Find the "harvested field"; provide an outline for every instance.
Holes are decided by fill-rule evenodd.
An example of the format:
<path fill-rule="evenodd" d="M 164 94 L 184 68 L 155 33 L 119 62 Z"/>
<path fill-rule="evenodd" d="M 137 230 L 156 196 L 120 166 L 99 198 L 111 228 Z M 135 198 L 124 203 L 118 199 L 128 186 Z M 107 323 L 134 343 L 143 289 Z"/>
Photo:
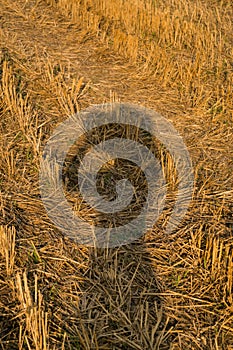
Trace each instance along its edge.
<path fill-rule="evenodd" d="M 229 350 L 233 348 L 233 114 L 233 5 L 231 0 L 164 0 L 127 0 L 57 0 L 2 0 L 0 4 L 0 290 L 0 348 L 5 350 L 24 349 L 46 350 L 51 349 L 104 349 L 108 350 L 129 349 L 200 349 Z M 195 178 L 193 199 L 184 221 L 169 237 L 159 224 L 138 241 L 118 248 L 98 249 L 76 244 L 63 235 L 50 220 L 41 200 L 39 184 L 40 159 L 44 146 L 55 128 L 69 116 L 92 105 L 115 101 L 129 102 L 158 111 L 172 123 L 184 140 L 192 160 Z M 158 152 L 165 168 L 170 161 L 161 147 Z M 114 164 L 108 164 L 103 174 L 114 173 Z M 102 191 L 107 197 L 115 193 Z"/>

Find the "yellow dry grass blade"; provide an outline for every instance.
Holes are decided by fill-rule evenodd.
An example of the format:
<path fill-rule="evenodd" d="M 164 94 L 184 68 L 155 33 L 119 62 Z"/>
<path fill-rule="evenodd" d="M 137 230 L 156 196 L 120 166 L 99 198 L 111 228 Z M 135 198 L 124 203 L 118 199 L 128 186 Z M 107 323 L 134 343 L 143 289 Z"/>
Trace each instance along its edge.
<path fill-rule="evenodd" d="M 38 288 L 38 279 L 36 275 L 34 277 L 35 281 L 34 288 L 34 295 L 32 296 L 31 292 L 28 285 L 28 281 L 26 272 L 24 272 L 22 277 L 19 273 L 16 276 L 16 288 L 20 305 L 21 311 L 18 317 L 25 318 L 25 328 L 20 328 L 19 348 L 22 349 L 25 342 L 26 342 L 29 348 L 34 348 L 37 350 L 48 350 L 47 343 L 48 333 L 47 314 L 44 310 L 43 303 L 43 297 Z"/>
<path fill-rule="evenodd" d="M 14 268 L 15 256 L 15 246 L 16 232 L 15 227 L 0 226 L 0 253 L 2 257 L 5 262 L 4 264 L 6 271 L 7 276 L 10 276 L 13 272 Z"/>

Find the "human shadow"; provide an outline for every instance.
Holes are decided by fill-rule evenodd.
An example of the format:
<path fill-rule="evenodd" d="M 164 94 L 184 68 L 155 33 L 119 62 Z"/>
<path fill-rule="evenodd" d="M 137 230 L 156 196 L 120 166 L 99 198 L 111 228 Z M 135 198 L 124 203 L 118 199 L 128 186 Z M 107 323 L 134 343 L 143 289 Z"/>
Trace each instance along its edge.
<path fill-rule="evenodd" d="M 149 349 L 153 350 L 160 349 L 170 349 L 172 336 L 169 330 L 174 323 L 166 314 L 162 295 L 163 287 L 161 282 L 156 275 L 156 271 L 153 265 L 151 256 L 143 237 L 134 239 L 129 238 L 127 243 L 118 247 L 89 248 L 89 264 L 84 274 L 84 281 L 81 287 L 81 296 L 79 305 L 78 324 L 77 330 L 83 349 Z M 153 140 L 149 134 L 142 130 L 135 128 L 130 136 L 127 126 L 118 124 L 117 132 L 114 125 L 100 127 L 98 137 L 95 130 L 79 139 L 77 143 L 71 148 L 64 165 L 63 178 L 64 186 L 67 193 L 66 199 L 72 204 L 74 210 L 78 216 L 88 221 L 94 227 L 119 227 L 125 225 L 138 216 L 147 198 L 148 190 L 145 175 L 138 165 L 124 159 L 118 158 L 102 167 L 97 175 L 96 185 L 99 194 L 111 203 L 117 196 L 116 189 L 116 182 L 125 178 L 129 179 L 135 190 L 133 198 L 129 206 L 119 213 L 110 215 L 101 213 L 89 206 L 82 197 L 78 183 L 78 174 L 79 166 L 88 149 L 102 140 L 108 140 L 114 136 L 125 137 L 147 144 L 154 153 L 158 152 L 158 146 L 153 144 Z"/>

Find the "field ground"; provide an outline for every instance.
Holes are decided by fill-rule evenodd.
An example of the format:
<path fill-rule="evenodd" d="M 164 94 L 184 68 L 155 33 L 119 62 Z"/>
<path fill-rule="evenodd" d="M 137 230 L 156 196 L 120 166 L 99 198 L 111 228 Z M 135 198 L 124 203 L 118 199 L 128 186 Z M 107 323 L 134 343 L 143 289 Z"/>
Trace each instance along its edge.
<path fill-rule="evenodd" d="M 26 349 L 46 350 L 51 349 L 208 349 L 233 349 L 233 134 L 233 6 L 231 1 L 203 0 L 128 1 L 20 0 L 2 0 L 0 4 L 0 239 L 0 349 Z M 139 241 L 127 246 L 103 251 L 74 244 L 62 235 L 50 221 L 41 202 L 38 183 L 40 155 L 47 139 L 56 126 L 72 114 L 90 105 L 111 101 L 124 101 L 142 105 L 156 110 L 171 121 L 185 141 L 192 159 L 195 175 L 195 187 L 193 201 L 183 225 L 168 237 L 158 226 Z"/>

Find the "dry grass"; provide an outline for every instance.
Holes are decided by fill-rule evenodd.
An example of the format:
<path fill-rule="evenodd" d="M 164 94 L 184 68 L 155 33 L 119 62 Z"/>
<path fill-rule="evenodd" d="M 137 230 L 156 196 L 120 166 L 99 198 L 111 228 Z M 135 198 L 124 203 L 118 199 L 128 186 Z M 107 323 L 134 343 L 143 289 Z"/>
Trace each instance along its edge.
<path fill-rule="evenodd" d="M 82 21 L 88 30 L 93 31 L 112 48 L 134 62 L 140 64 L 141 70 L 155 77 L 155 82 L 165 87 L 170 87 L 176 91 L 182 104 L 187 108 L 197 108 L 211 114 L 214 119 L 218 118 L 223 119 L 233 116 L 232 94 L 233 78 L 232 68 L 233 44 L 232 40 L 233 24 L 232 19 L 233 13 L 231 1 L 207 1 L 179 1 L 131 0 L 127 1 L 121 0 L 110 1 L 106 0 L 91 1 L 61 0 L 55 1 L 51 0 L 47 3 L 55 3 L 58 8 L 74 22 Z"/>
<path fill-rule="evenodd" d="M 0 29 L 0 227 L 0 349 L 7 349 L 162 349 L 233 349 L 233 190 L 232 76 L 232 19 L 233 9 L 231 1 L 135 1 L 36 1 L 17 1 L 3 0 L 0 5 L 2 25 Z M 183 225 L 168 238 L 159 225 L 139 241 L 124 247 L 106 250 L 89 249 L 75 244 L 62 236 L 49 220 L 41 202 L 38 184 L 39 160 L 44 144 L 55 127 L 69 115 L 90 104 L 108 101 L 113 98 L 144 104 L 161 112 L 173 123 L 185 140 L 193 162 L 195 174 L 195 190 L 193 203 Z M 160 158 L 166 156 L 161 149 Z"/>

